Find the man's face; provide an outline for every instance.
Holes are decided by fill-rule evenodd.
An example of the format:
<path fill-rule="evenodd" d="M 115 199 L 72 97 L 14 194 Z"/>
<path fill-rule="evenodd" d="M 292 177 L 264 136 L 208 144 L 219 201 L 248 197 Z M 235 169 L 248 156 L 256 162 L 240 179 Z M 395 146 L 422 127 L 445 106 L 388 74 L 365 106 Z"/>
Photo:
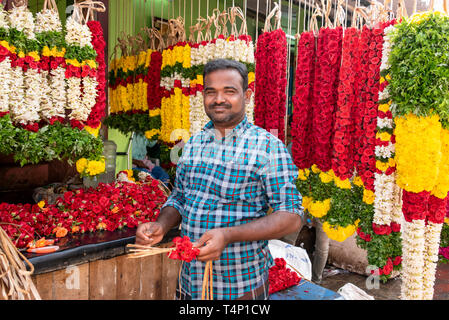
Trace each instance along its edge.
<path fill-rule="evenodd" d="M 204 88 L 203 95 L 205 110 L 206 113 L 215 125 L 226 128 L 233 128 L 245 117 L 245 104 L 249 102 L 251 92 L 248 90 L 244 93 L 242 86 L 242 78 L 238 71 L 233 69 L 225 69 L 223 70 L 218 70 L 207 74 L 204 80 Z"/>

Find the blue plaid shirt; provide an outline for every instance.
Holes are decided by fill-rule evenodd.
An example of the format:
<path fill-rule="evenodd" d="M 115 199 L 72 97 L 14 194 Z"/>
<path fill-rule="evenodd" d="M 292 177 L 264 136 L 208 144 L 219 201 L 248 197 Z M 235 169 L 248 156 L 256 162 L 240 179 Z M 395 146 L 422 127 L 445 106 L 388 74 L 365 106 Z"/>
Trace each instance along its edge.
<path fill-rule="evenodd" d="M 303 215 L 302 198 L 295 185 L 297 169 L 283 143 L 265 130 L 249 123 L 246 118 L 223 138 L 215 139 L 215 131 L 212 122 L 208 123 L 201 132 L 191 137 L 184 147 L 182 155 L 177 166 L 175 185 L 170 196 L 164 206 L 171 206 L 176 208 L 182 216 L 181 232 L 195 242 L 209 229 L 241 225 L 265 216 L 270 206 L 275 211 L 281 210 Z M 214 299 L 233 300 L 262 285 L 268 279 L 268 270 L 274 262 L 268 248 L 268 241 L 250 241 L 229 244 L 224 250 L 219 260 L 213 262 Z M 183 263 L 180 282 L 182 292 L 189 295 L 194 299 L 201 299 L 203 276 L 205 263 L 194 260 L 189 263 Z"/>

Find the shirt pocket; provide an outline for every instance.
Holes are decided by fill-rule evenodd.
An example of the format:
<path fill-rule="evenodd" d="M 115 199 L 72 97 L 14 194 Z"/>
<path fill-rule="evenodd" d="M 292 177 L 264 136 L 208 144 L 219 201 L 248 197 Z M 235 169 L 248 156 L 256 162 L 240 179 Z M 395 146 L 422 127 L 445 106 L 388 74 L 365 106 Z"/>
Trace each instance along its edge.
<path fill-rule="evenodd" d="M 227 162 L 222 162 L 217 165 L 218 169 L 217 170 L 224 174 L 221 175 L 222 180 L 217 180 L 215 183 L 220 185 L 220 196 L 223 202 L 246 201 L 256 201 L 263 195 L 262 192 L 263 191 L 260 179 L 255 174 L 254 167 L 247 163 L 234 161 L 229 161 Z"/>

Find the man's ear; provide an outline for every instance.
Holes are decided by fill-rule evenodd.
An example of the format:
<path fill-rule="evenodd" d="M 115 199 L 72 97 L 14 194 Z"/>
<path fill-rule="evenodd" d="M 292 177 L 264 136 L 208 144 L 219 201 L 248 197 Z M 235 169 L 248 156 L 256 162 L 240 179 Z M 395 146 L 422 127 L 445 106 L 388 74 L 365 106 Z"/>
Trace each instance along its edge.
<path fill-rule="evenodd" d="M 245 103 L 247 106 L 250 102 L 251 97 L 253 93 L 253 91 L 249 88 L 245 91 L 244 96 L 245 94 Z"/>

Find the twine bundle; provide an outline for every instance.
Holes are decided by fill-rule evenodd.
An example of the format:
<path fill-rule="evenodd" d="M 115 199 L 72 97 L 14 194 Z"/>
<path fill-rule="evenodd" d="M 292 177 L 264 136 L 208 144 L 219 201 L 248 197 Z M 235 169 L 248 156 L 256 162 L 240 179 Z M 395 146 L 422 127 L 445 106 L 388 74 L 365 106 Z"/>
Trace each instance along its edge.
<path fill-rule="evenodd" d="M 20 253 L 4 230 L 0 226 L 0 300 L 41 300 L 40 296 L 30 276 L 34 271 L 34 266 Z M 30 266 L 30 271 L 26 270 L 23 260 Z"/>
<path fill-rule="evenodd" d="M 128 244 L 127 247 L 131 253 L 128 254 L 128 258 L 141 258 L 154 255 L 163 254 L 168 254 L 177 249 L 174 247 L 166 248 L 149 246 L 136 244 Z M 202 291 L 202 300 L 213 300 L 213 261 L 207 261 L 205 267 L 203 278 Z M 182 266 L 182 263 L 179 272 L 178 280 L 180 281 L 181 277 L 180 277 Z M 180 284 L 178 288 L 181 288 Z"/>

